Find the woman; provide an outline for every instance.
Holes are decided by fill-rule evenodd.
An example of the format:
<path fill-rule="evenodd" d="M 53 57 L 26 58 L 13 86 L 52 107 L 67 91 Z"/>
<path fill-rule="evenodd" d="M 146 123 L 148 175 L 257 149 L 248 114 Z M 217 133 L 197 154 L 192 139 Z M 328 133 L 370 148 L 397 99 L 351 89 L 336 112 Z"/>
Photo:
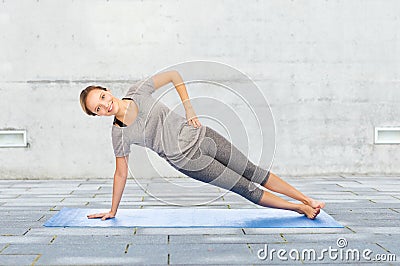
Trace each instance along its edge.
<path fill-rule="evenodd" d="M 316 217 L 325 204 L 306 196 L 274 174 L 255 165 L 233 145 L 222 136 L 211 128 L 201 125 L 191 105 L 186 88 L 179 73 L 173 70 L 160 73 L 136 83 L 128 91 L 125 98 L 121 99 L 115 98 L 108 89 L 97 86 L 89 86 L 80 93 L 80 101 L 82 108 L 88 115 L 99 116 L 114 116 L 114 121 L 112 129 L 112 140 L 116 162 L 114 177 L 112 203 L 111 210 L 107 213 L 88 214 L 88 218 L 100 218 L 104 220 L 115 217 L 121 199 L 128 175 L 128 162 L 131 143 L 150 148 L 167 161 L 173 167 L 186 175 L 198 180 L 232 191 L 261 206 L 290 210 L 303 214 L 312 220 Z M 171 110 L 165 105 L 153 98 L 151 94 L 157 89 L 171 82 L 174 85 L 183 103 L 186 113 L 186 119 Z M 254 182 L 272 191 L 286 195 L 302 203 L 292 203 L 254 185 Z"/>

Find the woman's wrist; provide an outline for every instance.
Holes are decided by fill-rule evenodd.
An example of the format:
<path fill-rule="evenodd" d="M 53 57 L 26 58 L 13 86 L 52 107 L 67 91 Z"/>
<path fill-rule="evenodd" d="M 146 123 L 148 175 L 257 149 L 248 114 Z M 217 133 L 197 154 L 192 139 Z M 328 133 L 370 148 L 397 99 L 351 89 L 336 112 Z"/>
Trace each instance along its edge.
<path fill-rule="evenodd" d="M 186 111 L 189 110 L 193 109 L 192 108 L 192 107 L 191 103 L 189 99 L 183 101 L 183 105 Z"/>

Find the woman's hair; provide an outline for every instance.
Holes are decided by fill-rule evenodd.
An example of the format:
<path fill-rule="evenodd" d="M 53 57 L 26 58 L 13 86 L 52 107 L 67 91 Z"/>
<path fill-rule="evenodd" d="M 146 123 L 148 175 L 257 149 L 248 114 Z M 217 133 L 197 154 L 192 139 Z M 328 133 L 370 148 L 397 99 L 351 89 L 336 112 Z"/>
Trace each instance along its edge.
<path fill-rule="evenodd" d="M 88 86 L 87 88 L 81 91 L 80 98 L 80 103 L 82 108 L 85 113 L 92 116 L 96 116 L 96 114 L 92 112 L 87 108 L 86 101 L 88 95 L 90 91 L 97 89 L 98 89 L 106 91 L 107 89 L 103 87 L 99 86 Z"/>

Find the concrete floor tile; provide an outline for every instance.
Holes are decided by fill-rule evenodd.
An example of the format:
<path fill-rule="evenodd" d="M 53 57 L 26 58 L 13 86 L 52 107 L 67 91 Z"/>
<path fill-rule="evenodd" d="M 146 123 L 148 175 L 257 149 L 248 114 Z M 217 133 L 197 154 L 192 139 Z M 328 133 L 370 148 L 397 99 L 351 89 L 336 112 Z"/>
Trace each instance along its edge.
<path fill-rule="evenodd" d="M 129 246 L 126 246 L 126 257 L 132 257 L 136 259 L 140 259 L 140 263 L 147 264 L 168 264 L 169 255 L 168 255 L 171 249 L 171 245 L 160 245 L 155 243 L 153 244 L 129 244 Z"/>
<path fill-rule="evenodd" d="M 46 249 L 42 256 L 37 260 L 37 265 L 124 265 L 145 264 L 149 261 L 156 262 L 156 255 L 148 258 L 129 256 L 125 251 L 128 245 L 124 244 L 116 244 L 110 243 L 107 245 L 76 245 L 72 246 L 64 245 L 52 245 Z M 161 264 L 167 260 L 167 256 L 165 256 L 163 261 L 159 260 L 157 263 Z"/>
<path fill-rule="evenodd" d="M 346 233 L 350 231 L 346 228 L 244 228 L 243 231 L 244 231 L 246 235 L 271 234 L 294 234 L 313 233 L 325 234 L 328 233 Z"/>
<path fill-rule="evenodd" d="M 66 244 L 64 245 L 73 244 L 86 244 L 90 243 L 92 245 L 106 245 L 109 243 L 114 243 L 133 244 L 137 245 L 146 244 L 167 244 L 168 240 L 168 235 L 136 235 L 130 234 L 128 235 L 78 235 L 57 235 L 52 243 L 57 245 Z"/>
<path fill-rule="evenodd" d="M 238 228 L 137 228 L 136 233 L 138 235 L 158 234 L 171 235 L 171 234 L 178 235 L 188 235 L 201 234 L 199 235 L 208 234 L 217 235 L 221 234 L 228 235 L 226 234 L 235 235 L 239 235 L 243 234 L 243 233 L 242 229 Z"/>
<path fill-rule="evenodd" d="M 389 253 L 394 254 L 396 258 L 396 261 L 400 261 L 400 245 L 399 238 L 397 237 L 390 237 L 392 238 L 380 239 L 373 239 L 372 241 L 383 248 L 383 249 Z"/>
<path fill-rule="evenodd" d="M 39 254 L 44 250 L 47 248 L 48 244 L 34 244 L 36 245 L 28 244 L 10 244 L 2 251 L 1 255 L 35 255 Z"/>
<path fill-rule="evenodd" d="M 15 265 L 19 266 L 24 265 L 32 265 L 35 260 L 36 258 L 37 260 L 38 255 L 1 255 L 0 253 L 0 265 Z"/>
<path fill-rule="evenodd" d="M 350 230 L 354 231 L 354 232 L 359 234 L 372 233 L 370 232 L 377 234 L 388 234 L 397 235 L 399 238 L 400 236 L 400 229 L 398 226 L 394 227 L 393 226 L 381 227 L 376 226 L 374 227 L 366 226 L 357 224 L 353 224 L 355 225 L 348 226 Z"/>
<path fill-rule="evenodd" d="M 50 236 L 30 236 L 22 235 L 19 235 L 15 236 L 0 236 L 0 243 L 3 244 L 49 244 L 52 239 L 52 237 Z M 1 251 L 1 247 L 0 249 Z"/>
<path fill-rule="evenodd" d="M 8 188 L 0 187 L 0 194 L 5 195 L 16 195 L 23 194 L 28 190 L 25 188 Z"/>
<path fill-rule="evenodd" d="M 386 215 L 382 214 L 380 217 L 379 214 L 374 215 L 358 215 L 354 214 L 346 216 L 347 215 L 343 214 L 338 215 L 332 214 L 333 218 L 341 223 L 346 223 L 346 225 L 357 225 L 361 224 L 365 226 L 369 226 L 373 227 L 376 226 L 394 226 L 399 223 L 400 216 L 396 215 L 397 214 L 391 215 Z"/>
<path fill-rule="evenodd" d="M 126 247 L 126 243 L 110 243 L 106 244 L 90 243 L 91 242 L 83 244 L 65 244 L 61 245 L 53 244 L 12 244 L 7 247 L 1 254 L 3 255 L 8 254 L 12 255 L 29 254 L 51 254 L 56 257 L 61 255 L 66 256 L 81 256 L 101 254 L 105 256 L 123 255 Z"/>
<path fill-rule="evenodd" d="M 366 243 L 373 244 L 380 240 L 393 239 L 397 238 L 388 234 L 372 234 L 374 233 L 366 234 L 362 234 L 348 233 L 344 234 L 337 233 L 319 234 L 315 234 L 309 233 L 311 234 L 283 234 L 282 238 L 286 239 L 286 243 L 307 243 L 311 242 L 316 243 L 325 243 L 329 244 L 334 245 L 338 239 L 343 238 L 349 243 L 361 242 Z"/>
<path fill-rule="evenodd" d="M 9 199 L 13 199 L 17 198 L 21 196 L 21 194 L 0 194 L 0 199 L 3 203 L 4 202 Z"/>
<path fill-rule="evenodd" d="M 170 260 L 170 264 L 215 264 L 234 265 L 238 265 L 248 264 L 254 261 L 255 256 L 251 252 L 247 244 L 169 244 Z"/>
<path fill-rule="evenodd" d="M 216 243 L 227 244 L 232 243 L 236 244 L 243 243 L 241 244 L 252 243 L 274 243 L 285 242 L 284 238 L 282 238 L 279 234 L 269 235 L 226 235 L 221 234 L 217 235 L 169 235 L 169 243 L 174 244 L 182 244 L 186 243 L 190 244 L 203 243 Z"/>
<path fill-rule="evenodd" d="M 18 225 L 14 227 L 1 227 L 0 230 L 0 236 L 8 236 L 23 235 L 23 234 L 28 232 L 30 228 L 29 226 L 23 227 Z"/>

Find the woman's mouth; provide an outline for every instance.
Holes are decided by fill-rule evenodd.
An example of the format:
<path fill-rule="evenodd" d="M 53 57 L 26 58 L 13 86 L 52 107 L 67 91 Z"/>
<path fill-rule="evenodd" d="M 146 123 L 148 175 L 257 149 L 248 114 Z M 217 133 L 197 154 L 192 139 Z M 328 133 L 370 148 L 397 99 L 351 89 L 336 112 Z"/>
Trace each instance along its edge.
<path fill-rule="evenodd" d="M 113 107 L 113 102 L 111 102 L 108 112 L 112 112 L 111 111 Z"/>

